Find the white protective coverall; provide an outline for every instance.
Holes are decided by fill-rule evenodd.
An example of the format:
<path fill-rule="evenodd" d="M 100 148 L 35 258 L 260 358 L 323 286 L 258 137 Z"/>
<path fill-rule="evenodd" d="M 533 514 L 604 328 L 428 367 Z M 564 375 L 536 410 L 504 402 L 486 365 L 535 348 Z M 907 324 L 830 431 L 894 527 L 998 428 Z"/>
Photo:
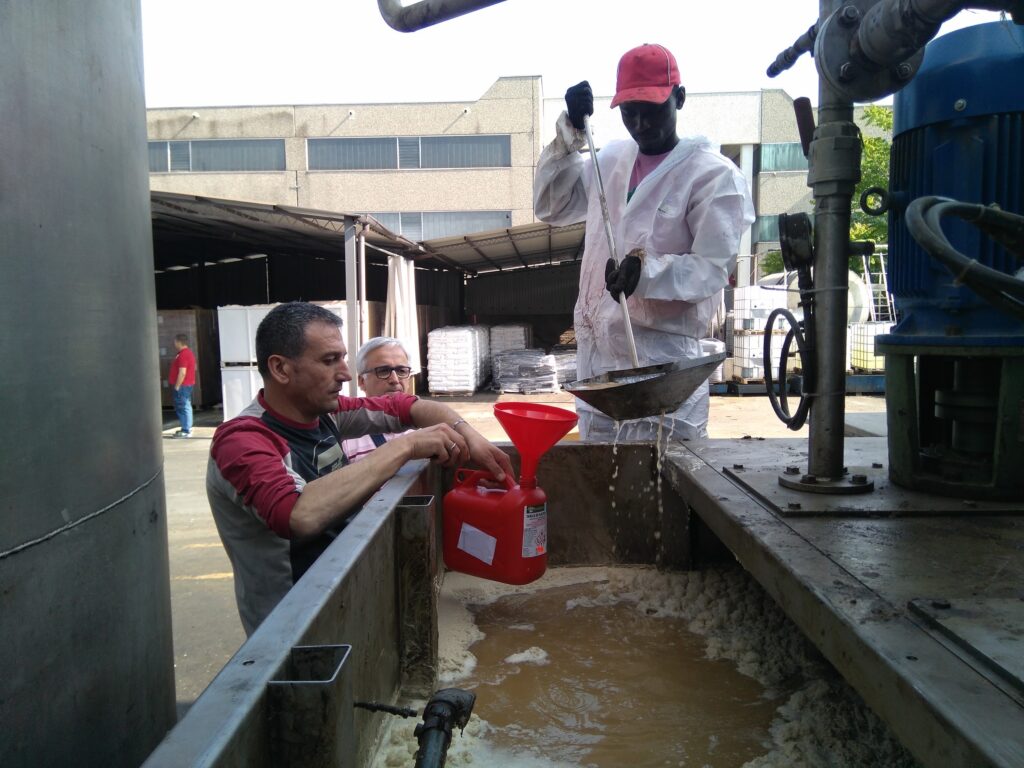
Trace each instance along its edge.
<path fill-rule="evenodd" d="M 620 258 L 638 246 L 646 251 L 638 286 L 627 301 L 640 367 L 701 356 L 700 343 L 721 300 L 719 296 L 735 266 L 741 234 L 755 220 L 748 185 L 738 168 L 714 149 L 706 138 L 683 138 L 653 172 L 643 179 L 627 203 L 627 189 L 639 146 L 632 140 L 610 142 L 598 154 L 614 239 Z M 581 267 L 580 290 L 574 313 L 578 379 L 633 367 L 620 308 L 605 288 L 605 264 L 610 255 L 592 161 L 583 159 L 578 150 L 585 144 L 585 132 L 574 129 L 564 111 L 556 125 L 556 137 L 540 155 L 534 187 L 536 217 L 555 226 L 586 220 L 586 243 Z M 660 417 L 624 422 L 617 434 L 614 421 L 577 399 L 580 433 L 583 440 L 652 440 L 658 437 Z M 664 430 L 681 439 L 706 438 L 709 404 L 708 387 L 702 386 L 674 412 L 666 415 Z"/>

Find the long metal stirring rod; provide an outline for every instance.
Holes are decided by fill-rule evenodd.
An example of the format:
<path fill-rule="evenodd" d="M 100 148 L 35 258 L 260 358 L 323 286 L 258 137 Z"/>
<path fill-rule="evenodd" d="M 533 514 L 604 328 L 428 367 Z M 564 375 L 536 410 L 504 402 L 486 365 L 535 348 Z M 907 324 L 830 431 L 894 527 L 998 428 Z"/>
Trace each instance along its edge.
<path fill-rule="evenodd" d="M 584 124 L 588 146 L 593 163 L 596 176 L 605 231 L 610 253 L 616 265 L 620 265 L 620 259 L 615 245 L 612 227 L 600 168 L 590 126 L 589 116 L 584 116 Z M 634 369 L 640 367 L 625 295 L 620 295 L 619 304 L 622 312 L 626 336 Z"/>

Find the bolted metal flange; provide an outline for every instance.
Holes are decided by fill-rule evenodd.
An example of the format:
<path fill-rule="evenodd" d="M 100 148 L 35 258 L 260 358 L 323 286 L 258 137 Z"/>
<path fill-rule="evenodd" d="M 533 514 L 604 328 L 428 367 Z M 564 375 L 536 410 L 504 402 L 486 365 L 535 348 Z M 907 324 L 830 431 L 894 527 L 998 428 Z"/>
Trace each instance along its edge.
<path fill-rule="evenodd" d="M 858 473 L 833 479 L 820 477 L 812 474 L 805 474 L 798 478 L 788 471 L 778 475 L 778 484 L 788 489 L 819 494 L 859 494 L 874 491 L 874 482 L 865 474 Z"/>

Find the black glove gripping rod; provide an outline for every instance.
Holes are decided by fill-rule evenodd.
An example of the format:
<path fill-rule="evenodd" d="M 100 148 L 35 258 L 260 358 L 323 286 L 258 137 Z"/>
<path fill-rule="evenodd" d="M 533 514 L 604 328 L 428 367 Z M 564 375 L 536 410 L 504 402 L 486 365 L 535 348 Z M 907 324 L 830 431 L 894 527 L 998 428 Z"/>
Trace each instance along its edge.
<path fill-rule="evenodd" d="M 476 698 L 475 693 L 455 688 L 450 688 L 437 691 L 426 706 L 421 724 L 417 725 L 414 733 L 417 738 L 419 746 L 416 755 L 415 768 L 443 768 L 451 741 L 453 726 L 464 729 L 470 717 Z"/>

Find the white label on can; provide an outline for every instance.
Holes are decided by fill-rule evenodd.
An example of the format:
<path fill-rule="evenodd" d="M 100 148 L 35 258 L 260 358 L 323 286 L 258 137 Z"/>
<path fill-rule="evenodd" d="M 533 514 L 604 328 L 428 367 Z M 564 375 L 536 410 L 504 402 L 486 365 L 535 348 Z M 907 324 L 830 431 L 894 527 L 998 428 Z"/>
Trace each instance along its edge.
<path fill-rule="evenodd" d="M 546 503 L 541 505 L 529 506 L 524 507 L 524 523 L 522 557 L 527 558 L 540 556 L 546 554 L 547 548 Z"/>
<path fill-rule="evenodd" d="M 460 530 L 457 548 L 480 560 L 489 565 L 493 563 L 497 539 L 481 530 L 464 522 Z"/>

